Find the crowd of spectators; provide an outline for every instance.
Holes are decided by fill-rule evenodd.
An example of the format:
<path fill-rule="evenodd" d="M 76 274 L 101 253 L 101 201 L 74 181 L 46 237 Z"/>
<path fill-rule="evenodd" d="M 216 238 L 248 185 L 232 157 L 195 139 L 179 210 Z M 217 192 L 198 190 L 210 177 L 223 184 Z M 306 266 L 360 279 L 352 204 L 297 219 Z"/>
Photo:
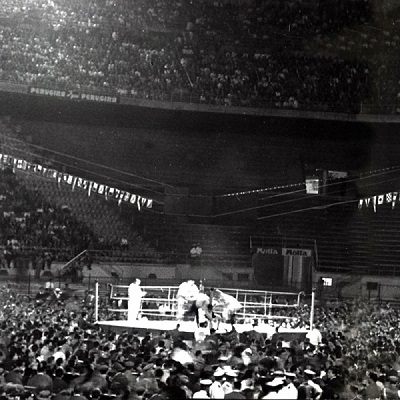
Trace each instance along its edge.
<path fill-rule="evenodd" d="M 94 236 L 86 226 L 72 217 L 68 209 L 54 207 L 43 200 L 39 192 L 34 192 L 26 189 L 23 185 L 19 184 L 11 169 L 7 168 L 0 173 L 0 185 L 2 194 L 0 200 L 0 223 L 1 227 L 0 234 L 0 240 L 4 249 L 2 259 L 3 267 L 12 268 L 14 259 L 26 250 L 31 253 L 34 249 L 48 249 L 48 252 L 36 255 L 43 258 L 43 269 L 48 268 L 53 257 L 67 257 L 85 249 L 89 246 Z"/>
<path fill-rule="evenodd" d="M 107 240 L 106 234 L 97 237 L 92 230 L 83 222 L 76 218 L 67 206 L 57 206 L 46 201 L 39 190 L 30 190 L 18 181 L 11 168 L 8 167 L 0 171 L 0 246 L 2 250 L 0 257 L 1 268 L 12 268 L 17 266 L 18 259 L 22 257 L 28 257 L 33 269 L 43 270 L 50 269 L 53 261 L 68 261 L 84 250 L 117 251 L 124 253 L 129 249 L 128 242 L 122 237 L 119 241 Z"/>
<path fill-rule="evenodd" d="M 93 304 L 87 293 L 84 299 L 69 291 L 69 296 L 45 296 L 39 291 L 37 295 L 26 296 L 17 288 L 3 286 L 0 292 L 0 399 L 33 398 L 38 400 L 145 399 L 188 399 L 192 398 L 279 399 L 398 399 L 400 340 L 398 330 L 399 312 L 387 304 L 381 305 L 358 301 L 320 305 L 315 308 L 315 329 L 306 335 L 286 339 L 276 326 L 276 334 L 270 336 L 251 330 L 240 334 L 234 330 L 225 334 L 212 333 L 201 342 L 186 340 L 178 328 L 169 332 L 148 332 L 141 336 L 133 330 L 116 333 L 105 330 L 94 323 Z M 100 307 L 100 321 L 113 317 L 106 307 Z M 298 318 L 306 318 L 302 309 Z"/>
<path fill-rule="evenodd" d="M 364 0 L 347 0 L 326 2 L 306 0 L 277 1 L 241 0 L 207 0 L 188 2 L 161 0 L 131 2 L 110 0 L 80 1 L 50 0 L 35 2 L 20 0 L 4 0 L 0 6 L 0 78 L 28 85 L 40 85 L 71 90 L 105 90 L 122 95 L 158 100 L 184 99 L 207 104 L 317 109 L 333 111 L 357 112 L 362 102 L 384 102 L 381 91 L 376 89 L 369 79 L 369 62 L 385 63 L 368 48 L 371 43 L 380 44 L 372 31 L 364 37 L 362 31 L 360 39 L 346 42 L 349 47 L 357 47 L 356 58 L 342 55 L 332 36 L 356 23 L 359 30 L 368 24 L 373 24 L 381 13 L 375 2 Z M 398 37 L 395 23 L 384 36 L 384 49 L 387 41 L 391 50 Z M 381 37 L 381 28 L 375 35 Z M 398 101 L 395 97 L 390 99 L 394 103 Z"/>

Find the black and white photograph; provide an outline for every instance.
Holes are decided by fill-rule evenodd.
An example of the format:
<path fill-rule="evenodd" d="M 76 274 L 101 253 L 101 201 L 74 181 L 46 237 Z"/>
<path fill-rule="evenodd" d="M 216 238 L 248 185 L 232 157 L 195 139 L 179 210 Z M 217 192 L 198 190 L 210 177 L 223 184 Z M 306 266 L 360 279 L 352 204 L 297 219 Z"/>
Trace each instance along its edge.
<path fill-rule="evenodd" d="M 0 0 L 0 400 L 178 400 L 182 399 L 305 400 L 400 400 L 400 0 Z"/>

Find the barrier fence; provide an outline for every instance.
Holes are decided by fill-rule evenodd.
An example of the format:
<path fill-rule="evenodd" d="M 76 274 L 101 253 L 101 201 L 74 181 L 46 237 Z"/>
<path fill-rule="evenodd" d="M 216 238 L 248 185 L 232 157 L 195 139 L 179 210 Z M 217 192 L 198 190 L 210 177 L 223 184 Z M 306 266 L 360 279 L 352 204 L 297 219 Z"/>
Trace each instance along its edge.
<path fill-rule="evenodd" d="M 229 109 L 239 108 L 237 112 L 241 113 L 240 109 L 251 109 L 283 111 L 323 112 L 327 120 L 329 113 L 338 114 L 337 119 L 347 119 L 345 114 L 356 114 L 399 115 L 400 109 L 396 103 L 375 103 L 359 102 L 348 104 L 344 109 L 343 104 L 322 102 L 298 102 L 295 106 L 291 104 L 280 104 L 273 100 L 241 99 L 231 98 L 227 101 L 223 100 L 217 102 L 203 96 L 201 91 L 193 90 L 173 90 L 168 92 L 151 90 L 130 92 L 123 90 L 88 87 L 83 85 L 78 86 L 74 85 L 68 86 L 57 83 L 46 85 L 39 83 L 29 85 L 25 82 L 4 80 L 0 80 L 0 89 L 5 91 L 51 97 L 62 97 L 74 100 L 82 100 L 133 105 L 138 105 L 142 102 L 154 102 L 153 107 L 164 108 L 169 104 L 188 104 L 210 106 L 210 112 L 213 108 L 218 112 L 223 112 Z M 39 90 L 43 88 L 43 93 Z"/>

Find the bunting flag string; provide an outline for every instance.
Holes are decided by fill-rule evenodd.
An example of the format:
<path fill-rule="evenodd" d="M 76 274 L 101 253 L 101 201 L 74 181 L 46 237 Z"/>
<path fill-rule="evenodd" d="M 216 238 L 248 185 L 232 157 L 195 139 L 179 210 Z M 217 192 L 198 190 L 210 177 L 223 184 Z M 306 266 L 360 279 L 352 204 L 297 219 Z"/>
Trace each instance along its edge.
<path fill-rule="evenodd" d="M 258 189 L 243 191 L 238 192 L 219 195 L 215 196 L 218 197 L 234 197 L 238 196 L 251 194 L 260 193 L 271 191 L 276 191 L 276 190 L 292 188 L 301 186 L 305 186 L 305 182 L 301 182 L 299 183 L 291 184 L 275 186 L 274 187 Z"/>
<path fill-rule="evenodd" d="M 3 168 L 7 166 L 13 169 L 14 174 L 18 170 L 22 170 L 54 180 L 59 188 L 63 185 L 71 186 L 71 190 L 80 189 L 78 190 L 86 191 L 89 197 L 92 193 L 102 196 L 107 200 L 110 198 L 115 199 L 118 203 L 118 205 L 125 204 L 136 205 L 139 211 L 143 208 L 152 208 L 153 200 L 142 197 L 138 195 L 89 180 L 66 173 L 60 172 L 54 169 L 50 169 L 39 164 L 27 162 L 28 161 L 5 154 L 0 154 L 0 164 Z"/>
<path fill-rule="evenodd" d="M 397 192 L 389 192 L 384 194 L 371 196 L 371 197 L 360 199 L 358 203 L 358 209 L 362 209 L 364 207 L 368 208 L 371 203 L 374 211 L 375 213 L 377 210 L 377 206 L 379 206 L 385 204 L 391 204 L 393 210 L 395 208 L 396 202 L 400 202 L 399 192 L 395 191 Z"/>

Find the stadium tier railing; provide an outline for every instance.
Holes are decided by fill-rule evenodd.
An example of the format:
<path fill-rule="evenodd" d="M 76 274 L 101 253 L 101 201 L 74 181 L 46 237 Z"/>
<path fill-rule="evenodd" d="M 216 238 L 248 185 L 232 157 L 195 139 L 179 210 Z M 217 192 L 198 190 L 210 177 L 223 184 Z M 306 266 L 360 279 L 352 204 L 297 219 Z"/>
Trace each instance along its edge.
<path fill-rule="evenodd" d="M 103 263 L 131 263 L 154 264 L 192 264 L 193 262 L 189 254 L 185 253 L 161 252 L 148 252 L 142 251 L 114 249 L 101 250 L 93 249 L 87 249 L 94 263 L 98 262 Z M 59 262 L 68 262 L 83 250 L 76 247 L 50 247 L 42 248 L 26 246 L 20 246 L 14 257 L 24 257 L 36 254 L 50 253 L 54 257 L 54 261 Z M 219 255 L 214 254 L 209 256 L 205 255 L 195 261 L 196 266 L 214 265 L 227 266 L 233 266 L 250 267 L 251 256 L 223 254 Z M 0 246 L 0 249 L 5 249 Z"/>
<path fill-rule="evenodd" d="M 241 99 L 230 98 L 229 103 L 225 103 L 223 98 L 219 103 L 203 97 L 201 91 L 195 90 L 173 90 L 168 92 L 152 90 L 138 91 L 132 94 L 122 89 L 103 89 L 79 85 L 73 85 L 69 86 L 52 83 L 51 85 L 33 82 L 30 83 L 0 79 L 0 90 L 29 94 L 29 87 L 41 88 L 49 90 L 64 90 L 74 92 L 83 92 L 103 96 L 118 96 L 122 104 L 136 104 L 131 100 L 144 101 L 154 101 L 168 103 L 184 103 L 198 105 L 204 105 L 215 107 L 229 108 L 234 107 L 245 108 L 266 109 L 320 112 L 345 113 L 352 114 L 367 113 L 370 111 L 377 113 L 384 113 L 380 109 L 379 105 L 370 105 L 361 102 L 349 103 L 344 106 L 343 103 L 309 102 L 306 103 L 298 102 L 298 107 L 280 104 L 275 100 L 251 99 L 247 98 Z M 396 110 L 396 105 L 382 105 L 383 110 Z"/>

